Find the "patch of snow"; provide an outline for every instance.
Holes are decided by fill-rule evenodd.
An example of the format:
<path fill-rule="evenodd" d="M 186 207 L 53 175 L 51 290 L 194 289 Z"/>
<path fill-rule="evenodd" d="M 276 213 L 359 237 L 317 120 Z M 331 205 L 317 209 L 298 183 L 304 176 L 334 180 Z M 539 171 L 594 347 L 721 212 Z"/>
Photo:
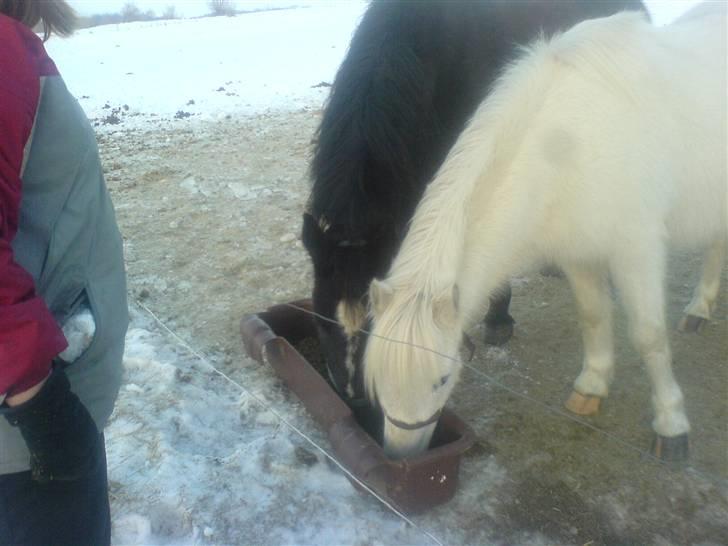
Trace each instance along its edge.
<path fill-rule="evenodd" d="M 151 523 L 148 518 L 138 514 L 128 514 L 117 519 L 114 523 L 115 537 L 118 544 L 124 544 L 129 546 L 149 544 L 152 537 Z"/>
<path fill-rule="evenodd" d="M 505 364 L 512 365 L 510 351 L 506 348 L 494 346 L 486 346 L 486 359 L 502 365 Z"/>
<path fill-rule="evenodd" d="M 176 340 L 165 337 L 146 316 L 132 307 L 132 323 L 128 332 L 124 363 L 124 383 L 106 435 L 113 520 L 113 544 L 126 545 L 186 545 L 210 543 L 301 544 L 380 544 L 383 536 L 391 537 L 385 543 L 423 543 L 423 533 L 405 525 L 375 500 L 355 490 L 341 471 L 301 437 L 284 426 L 272 410 L 264 407 L 239 388 L 212 373 L 199 359 L 185 350 Z M 245 386 L 271 408 L 326 446 L 326 442 L 300 406 L 290 404 L 270 374 L 257 378 L 247 376 Z"/>
<path fill-rule="evenodd" d="M 181 188 L 186 190 L 192 194 L 196 194 L 200 192 L 197 182 L 194 177 L 188 177 L 183 180 L 180 184 Z"/>

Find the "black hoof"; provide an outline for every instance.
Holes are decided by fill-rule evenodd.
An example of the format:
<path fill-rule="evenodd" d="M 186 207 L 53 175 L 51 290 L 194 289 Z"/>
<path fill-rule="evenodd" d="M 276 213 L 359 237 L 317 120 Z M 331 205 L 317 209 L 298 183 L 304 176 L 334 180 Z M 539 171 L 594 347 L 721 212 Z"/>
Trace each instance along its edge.
<path fill-rule="evenodd" d="M 684 315 L 680 321 L 678 325 L 678 330 L 682 332 L 689 333 L 696 333 L 700 331 L 704 327 L 708 320 L 706 319 L 692 315 Z"/>
<path fill-rule="evenodd" d="M 501 346 L 507 343 L 513 335 L 514 327 L 514 322 L 506 322 L 493 325 L 485 323 L 485 329 L 484 340 L 485 344 L 495 346 Z"/>
<path fill-rule="evenodd" d="M 682 462 L 688 460 L 689 450 L 688 433 L 673 437 L 666 437 L 655 435 L 652 446 L 652 454 L 664 461 L 669 462 Z"/>

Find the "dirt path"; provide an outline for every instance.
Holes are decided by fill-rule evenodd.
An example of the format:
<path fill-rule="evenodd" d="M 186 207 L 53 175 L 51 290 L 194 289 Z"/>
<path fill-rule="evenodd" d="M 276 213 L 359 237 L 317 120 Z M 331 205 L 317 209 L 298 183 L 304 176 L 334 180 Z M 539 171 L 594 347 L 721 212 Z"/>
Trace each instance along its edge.
<path fill-rule="evenodd" d="M 614 386 L 601 415 L 589 421 L 625 442 L 628 447 L 494 386 L 475 373 L 466 370 L 452 404 L 477 432 L 480 442 L 467 456 L 461 471 L 462 489 L 449 505 L 421 517 L 436 528 L 457 530 L 467 543 L 523 543 L 534 532 L 557 544 L 728 544 L 728 340 L 726 297 L 723 289 L 715 319 L 698 335 L 672 334 L 676 376 L 684 390 L 693 427 L 690 467 L 670 469 L 645 459 L 630 447 L 649 448 L 651 415 L 647 376 L 626 337 L 624 316 L 618 312 L 616 337 L 618 366 Z M 101 134 L 100 146 L 125 243 L 130 294 L 152 309 L 175 330 L 231 372 L 254 366 L 242 353 L 237 324 L 242 314 L 309 294 L 311 268 L 298 239 L 301 210 L 307 194 L 307 161 L 319 112 L 303 111 L 205 123 L 182 122 L 167 128 Z M 519 393 L 558 409 L 580 367 L 581 348 L 572 299 L 564 280 L 531 275 L 516 280 L 512 312 L 517 321 L 516 335 L 505 350 L 484 348 L 480 342 L 473 365 Z M 690 296 L 699 265 L 694 255 L 673 256 L 668 294 L 670 323 L 673 328 Z M 481 472 L 493 472 L 491 489 L 479 490 L 473 485 Z"/>
<path fill-rule="evenodd" d="M 189 339 L 195 339 L 205 351 L 222 353 L 230 363 L 242 355 L 237 330 L 242 314 L 263 308 L 273 302 L 302 296 L 310 283 L 308 259 L 298 239 L 301 210 L 306 197 L 308 148 L 317 122 L 316 112 L 304 111 L 284 116 L 263 115 L 254 118 L 193 125 L 182 122 L 177 130 L 120 133 L 100 137 L 100 147 L 124 240 L 131 296 L 144 302 Z"/>

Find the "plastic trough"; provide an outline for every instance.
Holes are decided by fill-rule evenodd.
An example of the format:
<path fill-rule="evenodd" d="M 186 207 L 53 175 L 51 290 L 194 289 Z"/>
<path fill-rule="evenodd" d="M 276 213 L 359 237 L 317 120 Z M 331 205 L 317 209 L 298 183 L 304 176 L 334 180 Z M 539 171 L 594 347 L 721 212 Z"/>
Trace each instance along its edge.
<path fill-rule="evenodd" d="M 399 460 L 388 459 L 381 447 L 358 423 L 353 412 L 321 375 L 293 346 L 308 338 L 316 338 L 316 327 L 310 314 L 285 305 L 276 305 L 263 312 L 245 316 L 241 322 L 241 333 L 246 351 L 252 358 L 272 366 L 290 390 L 294 392 L 317 422 L 326 430 L 336 458 L 354 475 L 402 511 L 412 514 L 421 512 L 448 501 L 456 493 L 461 455 L 472 445 L 474 438 L 472 430 L 447 408 L 443 413 L 434 434 L 430 450 L 418 456 Z M 310 310 L 310 299 L 291 303 Z"/>

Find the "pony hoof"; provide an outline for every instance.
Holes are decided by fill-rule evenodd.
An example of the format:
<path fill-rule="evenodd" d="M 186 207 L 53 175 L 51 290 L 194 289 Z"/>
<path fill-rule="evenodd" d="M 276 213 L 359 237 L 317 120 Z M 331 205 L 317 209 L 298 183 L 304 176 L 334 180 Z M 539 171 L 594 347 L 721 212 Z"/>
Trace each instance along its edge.
<path fill-rule="evenodd" d="M 486 345 L 499 346 L 503 345 L 509 341 L 513 334 L 514 330 L 514 323 L 510 322 L 505 323 L 501 323 L 493 326 L 486 324 L 485 327 L 484 341 Z"/>
<path fill-rule="evenodd" d="M 673 437 L 667 437 L 656 435 L 654 437 L 651 451 L 654 456 L 666 462 L 681 462 L 687 460 L 689 451 L 688 434 L 686 433 Z"/>
<path fill-rule="evenodd" d="M 689 333 L 696 333 L 700 331 L 704 327 L 707 322 L 704 318 L 688 314 L 683 316 L 678 325 L 678 330 L 682 332 Z"/>
<path fill-rule="evenodd" d="M 564 405 L 571 412 L 578 415 L 587 416 L 596 415 L 599 411 L 601 399 L 600 397 L 591 395 L 583 395 L 573 390 Z"/>

